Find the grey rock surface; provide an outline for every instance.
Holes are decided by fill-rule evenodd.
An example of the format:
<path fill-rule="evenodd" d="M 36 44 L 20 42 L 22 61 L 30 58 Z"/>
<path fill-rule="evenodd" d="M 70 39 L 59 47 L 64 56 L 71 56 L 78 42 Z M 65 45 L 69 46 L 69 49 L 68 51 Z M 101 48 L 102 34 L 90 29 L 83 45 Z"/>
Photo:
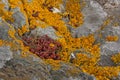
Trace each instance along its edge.
<path fill-rule="evenodd" d="M 4 67 L 0 69 L 0 78 L 6 80 L 95 80 L 97 79 L 93 76 L 86 74 L 88 73 L 83 73 L 80 69 L 72 65 L 67 63 L 63 63 L 60 68 L 61 69 L 55 70 L 54 71 L 51 67 L 50 69 L 50 65 L 45 64 L 41 59 L 36 57 L 37 56 L 30 55 L 26 57 L 25 58 L 20 56 L 20 55 L 14 53 L 13 58 L 6 62 Z M 75 69 L 78 72 L 74 72 Z M 73 73 L 72 71 L 73 69 Z"/>
<path fill-rule="evenodd" d="M 82 12 L 84 15 L 84 21 L 83 25 L 82 25 L 74 30 L 73 34 L 76 35 L 78 36 L 76 37 L 86 36 L 91 33 L 93 33 L 97 31 L 100 27 L 100 25 L 102 25 L 104 21 L 107 17 L 107 13 L 103 10 L 103 8 L 97 1 L 91 0 L 86 0 L 87 5 L 85 6 L 87 7 L 83 8 Z"/>
<path fill-rule="evenodd" d="M 55 29 L 53 27 L 41 28 L 39 27 L 31 31 L 31 35 L 38 36 L 48 35 L 50 38 L 54 39 L 58 39 L 58 37 L 55 33 Z"/>
<path fill-rule="evenodd" d="M 14 57 L 12 56 L 13 54 L 11 50 L 10 51 L 10 47 L 6 46 L 2 46 L 1 48 L 0 46 L 0 68 L 2 68 L 5 64 L 5 63 Z"/>
<path fill-rule="evenodd" d="M 120 44 L 116 42 L 106 42 L 105 44 L 101 46 L 101 55 L 112 55 L 117 53 L 120 52 Z"/>
<path fill-rule="evenodd" d="M 31 57 L 28 57 L 24 58 L 17 55 L 14 55 L 13 59 L 10 60 L 6 62 L 6 65 L 1 69 L 0 70 L 0 78 L 7 80 L 52 80 L 46 65 L 45 64 L 41 62 L 33 61 Z"/>
<path fill-rule="evenodd" d="M 106 3 L 104 5 L 105 8 L 110 9 L 114 8 L 118 8 L 118 7 L 120 4 L 120 0 L 110 0 L 106 1 Z"/>
<path fill-rule="evenodd" d="M 68 64 L 62 64 L 60 69 L 58 70 L 54 70 L 50 71 L 51 74 L 53 78 L 53 80 L 95 80 L 97 79 L 93 76 L 86 74 L 88 73 L 78 72 L 81 71 L 80 69 L 75 67 L 75 66 Z M 75 70 L 75 71 L 74 72 L 74 70 Z M 72 71 L 73 71 L 73 72 L 72 73 Z"/>
<path fill-rule="evenodd" d="M 18 29 L 19 28 L 20 28 L 26 24 L 26 19 L 24 15 L 20 10 L 18 6 L 17 8 L 10 10 L 14 13 L 13 14 L 12 16 L 15 21 L 14 20 L 13 26 Z"/>
<path fill-rule="evenodd" d="M 4 6 L 5 10 L 9 10 L 10 5 L 9 4 L 8 0 L 1 0 L 1 2 L 5 4 L 5 8 Z"/>
<path fill-rule="evenodd" d="M 8 31 L 10 28 L 8 24 L 4 21 L 3 21 L 1 17 L 0 22 L 0 39 L 9 41 L 10 40 L 11 40 L 9 36 Z"/>
<path fill-rule="evenodd" d="M 105 56 L 107 55 L 101 55 L 100 57 L 100 61 L 98 63 L 99 66 L 116 66 L 116 64 L 111 60 L 111 56 L 109 55 Z"/>

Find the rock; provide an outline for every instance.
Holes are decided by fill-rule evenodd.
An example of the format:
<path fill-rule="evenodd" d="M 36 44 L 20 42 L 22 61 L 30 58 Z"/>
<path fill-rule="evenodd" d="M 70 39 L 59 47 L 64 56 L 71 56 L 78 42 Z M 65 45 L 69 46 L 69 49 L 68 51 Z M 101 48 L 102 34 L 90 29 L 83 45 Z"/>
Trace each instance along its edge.
<path fill-rule="evenodd" d="M 118 8 L 119 4 L 120 4 L 120 0 L 108 0 L 104 5 L 105 8 L 110 9 L 114 8 Z"/>
<path fill-rule="evenodd" d="M 97 63 L 101 66 L 115 66 L 115 63 L 111 60 L 111 56 L 107 55 L 109 56 L 103 55 L 100 56 L 100 61 Z"/>
<path fill-rule="evenodd" d="M 10 51 L 10 47 L 6 46 L 2 46 L 1 48 L 0 46 L 0 68 L 1 68 L 5 65 L 6 61 L 8 61 L 13 58 L 12 54 L 13 54 L 11 50 Z"/>
<path fill-rule="evenodd" d="M 20 10 L 20 8 L 16 8 L 11 10 L 13 13 L 13 15 L 12 16 L 15 21 L 14 20 L 13 26 L 18 29 L 19 28 L 20 28 L 26 24 L 26 19 L 24 15 Z"/>
<path fill-rule="evenodd" d="M 6 65 L 1 69 L 0 70 L 0 78 L 7 80 L 52 80 L 46 65 L 44 63 L 37 61 L 32 61 L 34 60 L 30 57 L 29 56 L 24 58 L 25 57 L 21 57 L 17 54 L 12 57 L 14 58 L 6 62 Z"/>
<path fill-rule="evenodd" d="M 61 64 L 61 68 L 58 70 L 54 70 L 50 71 L 51 74 L 53 78 L 53 80 L 96 80 L 94 76 L 88 75 L 87 73 L 83 73 L 80 69 L 72 65 L 68 64 Z"/>
<path fill-rule="evenodd" d="M 112 55 L 117 53 L 120 52 L 120 44 L 116 42 L 106 42 L 105 44 L 101 45 L 101 55 Z"/>
<path fill-rule="evenodd" d="M 110 23 L 109 25 L 104 28 L 104 29 L 99 32 L 101 32 L 102 38 L 98 38 L 99 33 L 98 35 L 98 33 L 94 34 L 96 35 L 96 41 L 100 43 L 101 43 L 101 48 L 100 46 L 101 50 L 101 55 L 113 55 L 119 52 L 120 50 L 120 43 L 119 45 L 120 40 L 119 37 L 120 39 L 120 34 L 119 29 L 120 31 L 120 26 L 115 26 L 117 27 L 114 26 Z M 106 37 L 109 36 L 118 36 L 118 41 L 106 41 Z"/>
<path fill-rule="evenodd" d="M 83 73 L 80 68 L 75 67 L 77 66 L 72 65 L 69 63 L 62 63 L 60 68 L 58 70 L 54 70 L 50 68 L 50 66 L 44 63 L 45 62 L 41 60 L 41 59 L 36 56 L 33 56 L 31 53 L 29 56 L 25 57 L 26 58 L 20 56 L 20 55 L 14 53 L 13 58 L 6 62 L 4 67 L 0 69 L 0 78 L 4 80 L 17 80 L 15 79 L 20 80 L 57 80 L 55 79 L 60 80 L 96 80 L 94 76 L 88 75 L 87 73 Z M 37 60 L 34 59 L 38 58 L 37 59 Z M 0 58 L 1 60 L 1 56 Z"/>
<path fill-rule="evenodd" d="M 77 35 L 77 37 L 85 36 L 91 33 L 93 33 L 97 31 L 100 27 L 100 25 L 102 25 L 104 20 L 106 19 L 107 15 L 107 14 L 103 9 L 101 5 L 95 1 L 91 0 L 90 1 L 86 0 L 87 5 L 85 6 L 87 7 L 83 8 L 82 12 L 84 15 L 84 21 L 83 25 L 82 25 L 74 30 L 76 31 L 72 33 Z"/>
<path fill-rule="evenodd" d="M 117 42 L 120 43 L 120 26 L 116 26 L 118 27 L 113 27 L 113 33 L 119 37 L 119 38 Z"/>
<path fill-rule="evenodd" d="M 1 19 L 0 20 L 0 39 L 4 40 L 9 41 L 11 40 L 9 36 L 8 31 L 10 28 L 8 24 L 4 21 Z"/>
<path fill-rule="evenodd" d="M 102 38 L 105 40 L 107 36 L 116 36 L 120 37 L 120 31 L 119 33 L 120 27 L 120 26 L 114 27 L 116 26 L 112 26 L 110 23 L 110 25 L 105 27 L 104 30 L 101 31 L 102 35 Z M 115 42 L 120 42 L 120 40 L 119 38 L 118 41 Z"/>
<path fill-rule="evenodd" d="M 102 6 L 104 6 L 105 3 L 109 1 L 107 0 L 94 0 L 96 1 Z"/>
<path fill-rule="evenodd" d="M 48 35 L 49 37 L 53 39 L 57 39 L 58 37 L 55 33 L 55 29 L 53 27 L 41 28 L 39 27 L 31 31 L 31 35 L 38 36 Z"/>
<path fill-rule="evenodd" d="M 4 5 L 5 3 L 5 8 L 4 6 L 5 10 L 9 10 L 10 5 L 9 4 L 8 0 L 1 0 Z"/>

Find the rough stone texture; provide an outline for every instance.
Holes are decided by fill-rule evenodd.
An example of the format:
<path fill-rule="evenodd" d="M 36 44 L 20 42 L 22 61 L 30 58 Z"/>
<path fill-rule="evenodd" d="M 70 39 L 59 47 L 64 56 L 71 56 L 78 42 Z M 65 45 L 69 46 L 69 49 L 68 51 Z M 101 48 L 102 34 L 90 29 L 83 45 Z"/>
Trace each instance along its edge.
<path fill-rule="evenodd" d="M 51 80 L 51 77 L 48 70 L 46 65 L 44 63 L 36 61 L 33 61 L 32 58 L 29 57 L 23 58 L 19 56 L 14 56 L 14 58 L 7 62 L 6 61 L 6 65 L 1 69 L 0 70 L 0 78 L 7 80 Z"/>
<path fill-rule="evenodd" d="M 95 1 L 91 0 L 86 0 L 87 4 L 85 8 L 84 7 L 82 11 L 84 15 L 84 21 L 83 25 L 77 28 L 73 31 L 73 36 L 76 36 L 77 34 L 77 37 L 86 36 L 91 33 L 93 33 L 100 28 L 100 25 L 102 25 L 104 20 L 106 19 L 107 15 L 107 13 L 103 10 L 102 6 Z"/>
<path fill-rule="evenodd" d="M 116 42 L 106 42 L 105 44 L 101 46 L 101 55 L 112 55 L 117 53 L 120 52 L 120 44 Z"/>
<path fill-rule="evenodd" d="M 100 66 L 116 66 L 114 62 L 111 60 L 111 56 L 101 55 L 100 60 L 98 63 Z"/>
<path fill-rule="evenodd" d="M 3 4 L 4 2 L 5 6 L 5 9 L 8 10 L 9 10 L 9 5 L 8 0 L 1 0 Z"/>
<path fill-rule="evenodd" d="M 42 28 L 38 27 L 40 28 L 37 28 L 32 31 L 31 30 L 31 35 L 38 36 L 48 35 L 49 37 L 53 39 L 57 39 L 58 38 L 56 34 L 55 33 L 55 29 L 52 27 Z"/>
<path fill-rule="evenodd" d="M 115 63 L 111 60 L 111 56 L 120 52 L 120 44 L 116 42 L 105 42 L 105 44 L 102 44 L 101 47 L 101 56 L 100 60 L 98 64 L 102 66 L 115 66 Z"/>
<path fill-rule="evenodd" d="M 95 77 L 82 72 L 81 71 L 80 69 L 70 64 L 64 63 L 63 62 L 61 66 L 60 69 L 56 70 L 52 70 L 51 66 L 50 65 L 46 65 L 41 59 L 32 55 L 30 55 L 24 58 L 25 57 L 19 57 L 21 56 L 16 53 L 14 53 L 14 55 L 12 59 L 6 62 L 5 66 L 4 67 L 0 69 L 0 78 L 4 80 L 96 80 Z"/>
<path fill-rule="evenodd" d="M 93 76 L 89 75 L 85 73 L 80 72 L 79 73 L 80 69 L 75 67 L 75 66 L 67 64 L 62 64 L 60 69 L 55 71 L 54 70 L 49 72 L 51 73 L 51 74 L 53 78 L 53 80 L 95 80 L 97 79 Z"/>
<path fill-rule="evenodd" d="M 108 3 L 108 0 L 94 0 L 96 1 L 101 5 L 103 6 L 107 1 Z"/>
<path fill-rule="evenodd" d="M 6 24 L 6 22 L 4 22 L 1 18 L 0 21 L 0 39 L 9 41 L 10 39 L 8 32 L 8 30 L 11 28 L 7 25 L 9 24 Z"/>
<path fill-rule="evenodd" d="M 13 11 L 13 15 L 12 15 L 14 20 L 15 20 L 13 24 L 14 27 L 16 28 L 20 28 L 26 24 L 26 19 L 24 15 L 20 10 L 19 8 L 16 8 L 10 11 Z"/>
<path fill-rule="evenodd" d="M 105 12 L 107 12 L 108 16 L 112 16 L 113 18 L 112 20 L 111 18 L 111 23 L 107 26 L 101 31 L 102 35 L 102 38 L 100 38 L 96 37 L 96 40 L 101 43 L 101 48 L 100 46 L 101 50 L 101 58 L 99 64 L 102 66 L 115 66 L 115 65 L 111 59 L 111 56 L 118 53 L 119 51 L 120 53 L 120 43 L 119 45 L 120 39 L 118 39 L 118 41 L 114 42 L 115 41 L 111 42 L 108 42 L 104 39 L 109 35 L 114 36 L 118 36 L 120 38 L 120 28 L 118 25 L 116 28 L 114 25 L 115 23 L 119 23 L 117 24 L 120 25 L 120 18 L 118 18 L 120 15 L 119 16 L 120 8 L 120 0 L 94 0 L 97 1 L 102 6 Z M 116 80 L 120 80 L 118 79 L 116 78 Z M 98 33 L 95 34 L 98 35 Z"/>
<path fill-rule="evenodd" d="M 118 7 L 120 4 L 120 0 L 108 0 L 104 5 L 105 8 L 110 9 L 114 8 L 118 8 Z"/>
<path fill-rule="evenodd" d="M 13 57 L 12 54 L 13 54 L 11 50 L 10 51 L 10 47 L 6 46 L 2 46 L 1 48 L 0 46 L 0 68 L 1 68 L 5 65 L 6 61 L 8 61 Z"/>
<path fill-rule="evenodd" d="M 120 26 L 117 26 L 117 27 L 109 25 L 110 26 L 105 27 L 104 30 L 101 31 L 103 37 L 101 38 L 105 39 L 106 37 L 111 35 L 112 36 L 116 36 L 120 37 Z M 119 38 L 117 42 L 118 42 L 119 44 L 120 40 Z"/>

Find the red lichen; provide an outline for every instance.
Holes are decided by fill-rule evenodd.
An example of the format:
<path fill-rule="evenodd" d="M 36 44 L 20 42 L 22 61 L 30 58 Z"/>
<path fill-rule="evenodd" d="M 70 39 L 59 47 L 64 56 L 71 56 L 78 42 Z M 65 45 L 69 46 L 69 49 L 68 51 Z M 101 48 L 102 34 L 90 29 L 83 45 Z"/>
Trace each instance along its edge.
<path fill-rule="evenodd" d="M 23 40 L 25 41 L 24 44 L 25 46 L 29 46 L 30 48 L 30 50 L 28 51 L 30 51 L 38 56 L 43 59 L 49 59 L 60 60 L 61 59 L 58 53 L 59 51 L 60 49 L 61 51 L 61 44 L 58 42 L 52 39 L 46 35 L 36 38 L 30 37 L 25 37 L 24 35 Z"/>

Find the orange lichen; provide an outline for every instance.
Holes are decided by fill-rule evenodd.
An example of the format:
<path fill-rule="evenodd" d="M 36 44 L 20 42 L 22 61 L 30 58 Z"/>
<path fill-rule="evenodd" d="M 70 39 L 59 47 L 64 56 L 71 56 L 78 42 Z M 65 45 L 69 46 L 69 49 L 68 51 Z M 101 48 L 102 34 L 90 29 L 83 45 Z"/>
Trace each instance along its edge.
<path fill-rule="evenodd" d="M 10 12 L 4 9 L 5 5 L 1 3 L 0 4 L 0 17 L 4 18 L 2 19 L 13 21 L 13 20 L 12 16 L 11 18 L 12 12 Z"/>
<path fill-rule="evenodd" d="M 114 55 L 110 58 L 117 64 L 120 63 L 120 58 L 119 60 L 120 56 L 120 53 Z"/>
<path fill-rule="evenodd" d="M 107 36 L 106 39 L 108 41 L 118 41 L 118 38 L 120 37 L 116 36 Z"/>
<path fill-rule="evenodd" d="M 119 25 L 118 21 L 117 23 L 116 21 L 113 25 L 114 27 L 118 27 Z"/>
<path fill-rule="evenodd" d="M 59 5 L 62 4 L 62 0 L 33 0 L 30 2 L 27 1 L 29 0 L 8 0 L 12 9 L 19 7 L 21 12 L 23 13 L 26 19 L 27 24 L 21 27 L 23 28 L 15 30 L 10 24 L 10 30 L 7 32 L 14 41 L 8 44 L 15 50 L 19 50 L 18 49 L 22 51 L 22 56 L 26 56 L 29 50 L 29 47 L 25 47 L 22 40 L 17 38 L 16 36 L 17 32 L 21 37 L 25 32 L 29 31 L 28 27 L 32 29 L 37 28 L 35 27 L 40 27 L 44 28 L 48 26 L 53 26 L 54 29 L 56 29 L 56 35 L 60 37 L 60 38 L 56 40 L 61 43 L 62 47 L 63 48 L 59 51 L 60 57 L 61 55 L 61 60 L 57 60 L 49 59 L 48 60 L 44 59 L 44 61 L 52 66 L 52 68 L 56 70 L 60 68 L 61 64 L 59 63 L 64 62 L 70 62 L 70 54 L 77 50 L 80 50 L 80 53 L 76 53 L 76 57 L 77 58 L 73 59 L 73 64 L 82 69 L 84 73 L 85 72 L 94 75 L 99 80 L 109 80 L 111 77 L 116 76 L 117 76 L 119 71 L 120 71 L 120 67 L 119 66 L 115 67 L 102 67 L 97 65 L 98 60 L 99 62 L 100 56 L 100 52 L 99 43 L 95 43 L 95 39 L 93 34 L 85 37 L 85 36 L 78 38 L 73 38 L 70 33 L 65 24 L 67 24 L 61 19 L 67 15 L 70 20 L 68 24 L 72 25 L 73 27 L 77 27 L 83 24 L 83 13 L 82 15 L 81 10 L 82 6 L 80 4 L 80 0 L 67 0 L 65 10 L 65 12 L 61 13 L 53 13 L 50 9 L 54 7 L 59 9 Z M 11 19 L 11 15 L 8 15 L 12 12 L 5 12 L 2 8 L 5 6 L 0 4 L 0 16 L 6 20 L 7 19 Z M 111 21 L 111 18 L 109 18 L 106 20 L 105 21 L 100 29 L 100 31 L 104 29 Z M 115 36 L 108 36 L 107 39 L 109 41 L 116 41 L 119 39 Z M 119 55 L 112 57 L 113 61 L 116 63 L 120 62 L 118 58 L 119 58 Z M 73 68 L 72 73 L 77 72 Z M 54 47 L 54 44 L 50 44 L 51 47 Z M 2 45 L 3 41 L 0 41 L 0 45 Z M 102 36 L 100 33 L 100 37 Z"/>
<path fill-rule="evenodd" d="M 90 74 L 94 74 L 96 76 L 97 80 L 103 80 L 106 79 L 104 80 L 108 79 L 108 80 L 112 78 L 113 77 L 117 77 L 119 73 L 119 68 L 117 67 L 105 67 L 95 66 L 90 65 L 86 66 L 83 66 L 82 68 L 84 71 L 89 73 Z"/>
<path fill-rule="evenodd" d="M 56 46 L 52 43 L 48 46 L 52 47 Z"/>
<path fill-rule="evenodd" d="M 10 45 L 12 49 L 13 47 L 14 50 L 18 49 L 16 50 L 21 49 L 21 54 L 22 56 L 26 56 L 27 54 L 28 51 L 29 53 L 29 47 L 25 47 L 22 40 L 18 39 L 17 38 L 15 34 L 16 34 L 16 32 L 14 28 L 10 25 L 9 24 L 10 30 L 8 32 L 9 36 L 15 41 L 9 43 L 8 45 Z M 14 47 L 16 46 L 19 48 Z M 18 44 L 20 46 L 17 46 Z M 24 31 L 23 30 L 23 32 L 24 32 Z"/>
<path fill-rule="evenodd" d="M 26 26 L 22 26 L 22 28 L 20 29 L 18 29 L 18 34 L 21 36 L 25 33 L 29 31 L 29 30 Z"/>
<path fill-rule="evenodd" d="M 3 46 L 4 44 L 3 45 L 4 41 L 2 40 L 0 40 L 0 46 Z"/>
<path fill-rule="evenodd" d="M 70 13 L 69 14 L 69 19 L 70 17 L 69 25 L 70 23 L 73 27 L 77 27 L 81 25 L 82 23 L 83 25 L 83 15 L 80 11 L 81 7 L 80 5 L 80 1 L 78 0 L 68 0 L 66 4 L 66 12 Z"/>
<path fill-rule="evenodd" d="M 61 67 L 60 62 L 62 61 L 58 60 L 48 59 L 44 61 L 47 63 L 45 64 L 50 64 L 51 65 L 53 70 L 57 70 L 60 69 L 60 65 Z"/>

